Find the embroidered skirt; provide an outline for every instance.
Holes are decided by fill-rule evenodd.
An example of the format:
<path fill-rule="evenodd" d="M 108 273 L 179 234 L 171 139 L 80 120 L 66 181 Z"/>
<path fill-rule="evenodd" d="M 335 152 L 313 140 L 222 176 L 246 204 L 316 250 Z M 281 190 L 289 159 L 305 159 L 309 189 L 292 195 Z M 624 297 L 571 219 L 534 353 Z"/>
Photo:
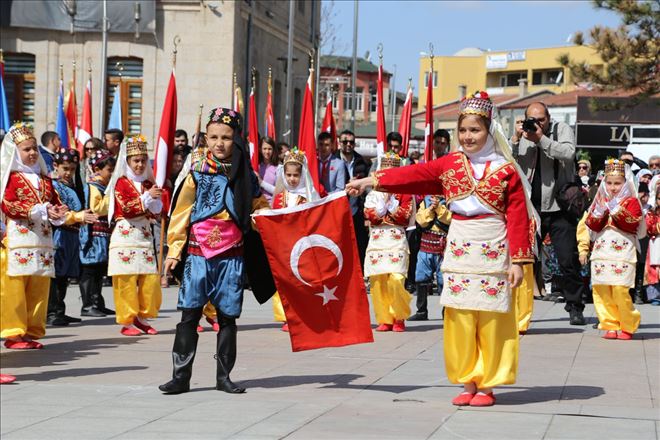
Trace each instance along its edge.
<path fill-rule="evenodd" d="M 142 217 L 132 219 L 122 219 L 118 221 L 111 235 L 110 242 L 108 272 L 108 276 L 119 275 L 148 274 L 157 274 L 157 266 L 153 238 L 152 228 L 149 219 Z"/>
<path fill-rule="evenodd" d="M 607 227 L 598 233 L 594 242 L 591 258 L 591 279 L 592 285 L 611 285 L 633 287 L 635 283 L 636 253 L 636 236 L 608 227 Z"/>

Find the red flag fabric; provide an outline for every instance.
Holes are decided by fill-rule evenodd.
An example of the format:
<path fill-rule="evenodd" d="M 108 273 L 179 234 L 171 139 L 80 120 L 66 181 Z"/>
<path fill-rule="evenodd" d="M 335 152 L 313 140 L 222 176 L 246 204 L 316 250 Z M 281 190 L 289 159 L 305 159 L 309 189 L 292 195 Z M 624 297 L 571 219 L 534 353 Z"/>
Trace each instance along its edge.
<path fill-rule="evenodd" d="M 272 93 L 271 80 L 269 77 L 268 82 L 268 93 L 266 105 L 266 110 L 265 115 L 266 121 L 266 135 L 272 139 L 276 139 L 275 123 L 272 104 Z"/>
<path fill-rule="evenodd" d="M 248 135 L 250 158 L 253 170 L 258 173 L 259 169 L 259 156 L 258 152 L 259 144 L 259 138 L 257 112 L 256 107 L 254 87 L 252 87 L 249 98 L 249 107 L 248 130 Z"/>
<path fill-rule="evenodd" d="M 433 100 L 432 96 L 433 88 L 433 71 L 432 64 L 428 75 L 427 90 L 427 96 L 425 120 L 425 139 L 424 162 L 430 162 L 433 158 L 433 146 L 432 144 L 433 140 L 432 136 L 433 132 Z"/>
<path fill-rule="evenodd" d="M 376 132 L 377 144 L 377 155 L 380 156 L 387 152 L 386 131 L 386 124 L 384 111 L 383 92 L 383 67 L 381 63 L 379 67 L 377 85 L 377 128 Z"/>
<path fill-rule="evenodd" d="M 69 144 L 70 148 L 78 148 L 76 139 L 77 139 L 78 126 L 77 117 L 77 105 L 75 93 L 75 88 L 73 83 L 70 83 L 67 99 L 65 114 L 67 121 L 68 130 L 69 138 Z M 82 153 L 80 150 L 79 148 L 79 152 Z"/>
<path fill-rule="evenodd" d="M 332 97 L 329 95 L 325 111 L 324 120 L 323 118 L 322 124 L 321 131 L 330 133 L 332 137 L 333 150 L 337 149 L 337 137 L 336 124 L 334 118 L 332 107 Z"/>
<path fill-rule="evenodd" d="M 93 136 L 92 121 L 91 83 L 91 77 L 87 83 L 84 94 L 82 114 L 80 127 L 78 131 L 77 142 L 78 150 L 82 159 L 84 156 L 84 144 Z"/>
<path fill-rule="evenodd" d="M 319 180 L 319 175 L 317 154 L 316 147 L 316 139 L 314 119 L 314 112 L 312 94 L 313 69 L 310 69 L 310 73 L 304 95 L 303 100 L 299 133 L 298 146 L 299 150 L 303 151 L 306 157 L 309 171 L 316 189 L 319 193 L 321 192 Z"/>
<path fill-rule="evenodd" d="M 154 156 L 153 167 L 153 171 L 157 187 L 163 187 L 168 176 L 174 147 L 174 133 L 176 129 L 177 113 L 177 95 L 176 88 L 175 71 L 172 70 L 167 90 L 161 118 L 161 122 Z"/>
<path fill-rule="evenodd" d="M 402 137 L 402 148 L 400 153 L 401 157 L 407 157 L 409 152 L 409 147 L 411 132 L 412 97 L 412 89 L 409 85 L 408 89 L 405 102 L 403 107 L 400 121 L 398 130 Z"/>
<path fill-rule="evenodd" d="M 261 235 L 278 291 L 284 307 L 293 351 L 297 351 L 362 343 L 373 342 L 368 303 L 356 244 L 351 212 L 345 192 L 341 191 L 317 201 L 294 207 L 269 211 L 255 216 L 256 223 Z"/>

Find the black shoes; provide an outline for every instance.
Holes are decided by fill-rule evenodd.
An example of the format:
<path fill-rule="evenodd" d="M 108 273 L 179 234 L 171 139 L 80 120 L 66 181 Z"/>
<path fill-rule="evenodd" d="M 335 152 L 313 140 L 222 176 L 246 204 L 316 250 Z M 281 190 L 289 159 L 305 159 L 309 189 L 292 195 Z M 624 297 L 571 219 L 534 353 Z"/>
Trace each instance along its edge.
<path fill-rule="evenodd" d="M 110 315 L 114 316 L 115 315 L 115 311 L 108 308 L 104 306 L 100 307 L 97 307 L 98 310 L 106 315 Z"/>
<path fill-rule="evenodd" d="M 569 312 L 569 321 L 570 325 L 574 325 L 576 326 L 581 325 L 585 325 L 586 321 L 581 310 L 573 309 L 572 308 Z"/>
<path fill-rule="evenodd" d="M 553 292 L 548 295 L 543 296 L 542 300 L 545 301 L 551 301 L 557 303 L 565 303 L 566 301 L 564 297 L 561 294 Z"/>
<path fill-rule="evenodd" d="M 159 386 L 159 390 L 166 394 L 180 394 L 190 391 L 190 382 L 192 375 L 192 369 L 199 337 L 196 330 L 197 326 L 202 315 L 202 309 L 183 309 L 181 320 L 176 327 L 176 332 L 172 351 L 173 369 L 172 380 L 164 384 Z"/>
<path fill-rule="evenodd" d="M 189 381 L 184 381 L 186 382 L 175 380 L 177 379 L 173 379 L 165 384 L 158 386 L 159 390 L 165 394 L 169 394 L 173 395 L 180 394 L 190 391 L 190 385 Z"/>
<path fill-rule="evenodd" d="M 86 309 L 82 309 L 81 312 L 81 316 L 88 317 L 103 317 L 108 316 L 95 306 L 93 306 Z"/>
<path fill-rule="evenodd" d="M 68 326 L 69 322 L 65 319 L 65 316 L 61 315 L 49 315 L 47 319 L 47 325 L 52 326 Z"/>
<path fill-rule="evenodd" d="M 408 318 L 407 320 L 410 321 L 427 321 L 428 319 L 428 315 L 426 314 L 416 313 Z"/>
<path fill-rule="evenodd" d="M 234 318 L 228 318 L 223 316 L 219 316 L 220 324 L 220 330 L 217 335 L 217 349 L 215 357 L 217 361 L 216 386 L 216 390 L 222 391 L 233 394 L 238 394 L 245 393 L 245 389 L 232 382 L 229 376 L 234 366 L 237 355 L 237 327 Z"/>

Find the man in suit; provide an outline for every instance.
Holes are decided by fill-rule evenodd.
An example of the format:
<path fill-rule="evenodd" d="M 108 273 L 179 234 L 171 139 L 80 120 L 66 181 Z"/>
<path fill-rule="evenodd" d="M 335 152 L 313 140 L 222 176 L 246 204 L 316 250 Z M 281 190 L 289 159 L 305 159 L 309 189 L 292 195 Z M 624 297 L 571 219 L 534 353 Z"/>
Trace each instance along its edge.
<path fill-rule="evenodd" d="M 346 167 L 341 159 L 332 155 L 332 137 L 330 133 L 324 132 L 320 132 L 317 138 L 317 147 L 319 174 L 320 181 L 324 188 L 326 193 L 331 193 L 344 190 L 347 181 L 346 174 Z"/>

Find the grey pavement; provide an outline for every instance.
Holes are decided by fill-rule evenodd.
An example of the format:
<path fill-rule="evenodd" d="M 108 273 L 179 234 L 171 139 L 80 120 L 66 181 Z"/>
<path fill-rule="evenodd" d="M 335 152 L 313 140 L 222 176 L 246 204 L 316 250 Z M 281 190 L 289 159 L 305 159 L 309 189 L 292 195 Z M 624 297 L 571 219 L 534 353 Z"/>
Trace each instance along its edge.
<path fill-rule="evenodd" d="M 442 349 L 442 320 L 437 296 L 431 297 L 432 310 L 429 322 L 409 323 L 406 333 L 375 333 L 375 343 L 292 353 L 288 337 L 272 319 L 270 302 L 260 307 L 247 291 L 243 315 L 239 321 L 239 356 L 232 378 L 249 389 L 245 395 L 231 395 L 215 391 L 215 335 L 208 326 L 200 337 L 190 394 L 163 396 L 156 386 L 170 379 L 172 335 L 179 316 L 175 309 L 177 289 L 165 289 L 161 316 L 153 322 L 160 335 L 129 338 L 120 335 L 113 318 L 86 318 L 83 323 L 62 328 L 49 328 L 43 351 L 0 351 L 1 372 L 18 376 L 18 383 L 0 386 L 1 439 L 212 439 L 366 439 L 371 438 L 428 439 L 657 439 L 660 428 L 660 308 L 643 304 L 641 329 L 633 341 L 603 340 L 591 325 L 595 320 L 592 306 L 587 305 L 588 326 L 570 326 L 562 304 L 535 301 L 534 319 L 529 333 L 521 339 L 518 383 L 496 389 L 497 405 L 490 408 L 456 408 L 449 402 L 461 389 L 445 379 Z M 77 286 L 70 286 L 67 301 L 69 314 L 77 317 L 80 306 Z M 111 305 L 112 289 L 106 288 L 103 293 Z"/>

